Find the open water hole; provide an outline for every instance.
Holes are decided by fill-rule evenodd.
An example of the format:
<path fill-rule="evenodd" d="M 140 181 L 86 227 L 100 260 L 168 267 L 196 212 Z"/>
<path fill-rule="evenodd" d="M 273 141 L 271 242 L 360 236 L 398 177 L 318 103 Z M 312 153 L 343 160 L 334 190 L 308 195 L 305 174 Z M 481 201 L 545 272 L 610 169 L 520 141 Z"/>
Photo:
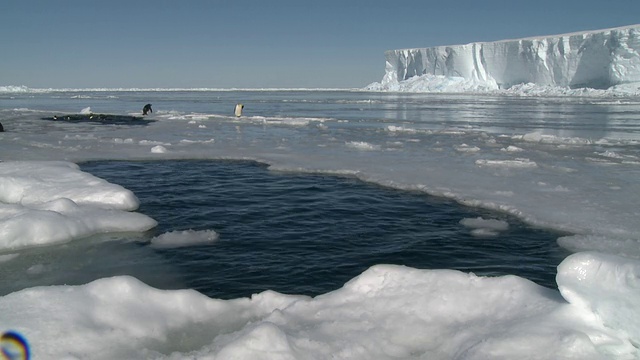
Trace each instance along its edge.
<path fill-rule="evenodd" d="M 80 169 L 133 191 L 142 203 L 138 211 L 158 220 L 159 226 L 134 244 L 139 247 L 149 247 L 148 238 L 167 232 L 187 230 L 215 230 L 220 238 L 210 245 L 152 249 L 157 256 L 177 269 L 178 274 L 166 274 L 168 288 L 179 278 L 182 285 L 216 298 L 233 298 L 251 295 L 268 289 L 291 294 L 317 295 L 336 289 L 371 266 L 377 264 L 396 264 L 425 269 L 453 269 L 491 276 L 512 274 L 526 278 L 546 287 L 555 288 L 556 267 L 568 253 L 557 245 L 556 240 L 561 234 L 531 227 L 508 215 L 463 206 L 451 201 L 422 194 L 391 189 L 349 178 L 314 174 L 281 173 L 269 171 L 266 166 L 252 162 L 187 160 L 183 161 L 105 161 L 82 163 Z M 493 236 L 473 236 L 471 229 L 462 225 L 461 219 L 477 218 L 505 220 L 509 227 Z M 136 265 L 135 255 L 122 256 L 128 268 Z M 151 282 L 161 287 L 164 275 L 155 273 Z"/>

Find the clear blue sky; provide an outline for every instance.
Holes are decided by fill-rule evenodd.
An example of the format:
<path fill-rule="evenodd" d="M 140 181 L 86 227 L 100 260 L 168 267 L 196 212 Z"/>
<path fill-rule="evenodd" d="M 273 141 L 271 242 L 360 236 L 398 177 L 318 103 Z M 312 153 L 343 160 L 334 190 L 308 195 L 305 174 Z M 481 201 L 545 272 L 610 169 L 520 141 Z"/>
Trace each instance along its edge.
<path fill-rule="evenodd" d="M 384 51 L 391 49 L 426 47 L 556 34 L 629 25 L 640 23 L 640 0 L 595 1 L 591 0 L 498 0 L 447 0 L 441 1 L 419 0 L 227 0 L 0 0 L 0 85 L 23 85 L 35 88 L 137 87 L 284 88 L 296 87 L 313 88 L 362 87 L 383 77 L 385 64 Z"/>

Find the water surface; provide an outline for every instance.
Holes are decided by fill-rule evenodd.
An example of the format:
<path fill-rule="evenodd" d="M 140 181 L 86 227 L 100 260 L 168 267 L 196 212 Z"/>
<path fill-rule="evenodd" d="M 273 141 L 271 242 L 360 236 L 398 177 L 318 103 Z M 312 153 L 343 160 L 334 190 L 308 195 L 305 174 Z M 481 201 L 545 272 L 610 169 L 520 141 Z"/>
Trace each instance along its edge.
<path fill-rule="evenodd" d="M 139 211 L 156 219 L 160 223 L 151 236 L 175 230 L 215 230 L 221 237 L 212 245 L 152 250 L 175 267 L 187 286 L 215 298 L 236 298 L 269 289 L 285 293 L 317 295 L 337 288 L 372 265 L 384 263 L 431 269 L 447 268 L 473 272 L 479 275 L 519 275 L 548 287 L 555 287 L 556 266 L 567 254 L 556 245 L 557 233 L 532 228 L 506 215 L 461 206 L 450 201 L 420 194 L 390 189 L 348 178 L 330 176 L 272 172 L 264 166 L 251 162 L 207 161 L 159 161 L 155 162 L 93 162 L 82 164 L 83 170 L 133 190 L 142 203 Z M 460 219 L 480 217 L 508 221 L 509 229 L 494 236 L 474 237 L 470 229 L 460 224 Z"/>

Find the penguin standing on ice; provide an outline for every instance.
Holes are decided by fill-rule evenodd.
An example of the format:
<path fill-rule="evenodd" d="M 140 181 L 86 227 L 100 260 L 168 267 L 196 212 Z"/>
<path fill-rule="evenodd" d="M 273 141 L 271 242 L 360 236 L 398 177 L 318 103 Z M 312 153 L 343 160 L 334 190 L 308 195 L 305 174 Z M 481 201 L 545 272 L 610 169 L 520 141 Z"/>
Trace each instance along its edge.
<path fill-rule="evenodd" d="M 244 107 L 244 105 L 240 103 L 238 103 L 235 107 L 235 108 L 234 112 L 236 117 L 240 117 L 242 115 L 242 111 Z"/>
<path fill-rule="evenodd" d="M 151 108 L 151 104 L 146 104 L 143 108 L 143 115 L 148 115 L 146 114 L 151 113 L 153 112 Z"/>

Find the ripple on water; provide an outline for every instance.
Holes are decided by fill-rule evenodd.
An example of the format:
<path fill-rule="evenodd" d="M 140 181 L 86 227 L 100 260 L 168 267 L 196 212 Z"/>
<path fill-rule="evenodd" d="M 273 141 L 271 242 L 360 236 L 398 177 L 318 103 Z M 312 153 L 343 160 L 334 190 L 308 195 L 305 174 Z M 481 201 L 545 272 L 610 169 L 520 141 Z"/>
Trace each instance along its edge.
<path fill-rule="evenodd" d="M 270 172 L 265 166 L 251 162 L 201 161 L 111 162 L 82 163 L 83 170 L 132 190 L 142 202 L 139 211 L 156 219 L 160 224 L 153 235 L 180 230 L 214 230 L 220 237 L 212 245 L 153 249 L 176 268 L 187 286 L 216 298 L 235 298 L 270 289 L 286 293 L 314 295 L 334 290 L 375 263 L 400 264 L 418 268 L 444 268 L 471 271 L 479 275 L 518 275 L 554 289 L 556 267 L 567 254 L 555 244 L 558 234 L 529 227 L 505 215 L 462 206 L 447 200 L 380 187 L 353 179 L 329 176 Z M 484 236 L 474 236 L 473 229 L 460 224 L 460 220 L 479 217 L 499 220 L 508 227 Z"/>

